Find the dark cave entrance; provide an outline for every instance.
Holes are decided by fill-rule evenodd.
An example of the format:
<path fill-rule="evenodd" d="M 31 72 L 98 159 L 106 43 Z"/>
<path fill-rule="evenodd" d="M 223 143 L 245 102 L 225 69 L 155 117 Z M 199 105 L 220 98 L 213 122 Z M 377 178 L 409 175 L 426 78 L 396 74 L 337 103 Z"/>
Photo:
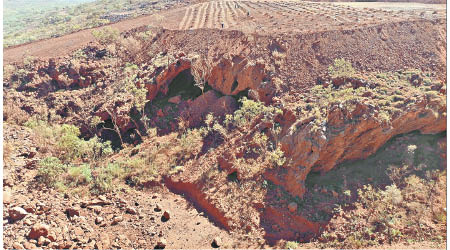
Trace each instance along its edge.
<path fill-rule="evenodd" d="M 111 119 L 108 119 L 104 121 L 104 122 L 97 125 L 97 130 L 100 131 L 100 138 L 104 141 L 111 141 L 111 145 L 114 149 L 121 148 L 121 142 L 119 134 L 118 134 L 114 128 L 114 125 Z"/>
<path fill-rule="evenodd" d="M 190 69 L 186 69 L 178 74 L 172 81 L 169 85 L 168 88 L 168 92 L 166 97 L 171 98 L 169 97 L 174 97 L 180 95 L 183 100 L 194 99 L 201 95 L 202 94 L 202 90 L 197 86 L 193 76 Z"/>
<path fill-rule="evenodd" d="M 203 92 L 200 87 L 196 86 L 196 83 L 190 69 L 186 69 L 178 74 L 169 84 L 167 94 L 159 92 L 155 99 L 147 103 L 145 109 L 145 113 L 149 120 L 148 122 L 150 127 L 156 127 L 158 130 L 158 134 L 165 134 L 178 128 L 178 120 L 180 113 L 188 107 L 187 100 L 194 100 L 208 90 L 210 87 L 206 85 Z"/>

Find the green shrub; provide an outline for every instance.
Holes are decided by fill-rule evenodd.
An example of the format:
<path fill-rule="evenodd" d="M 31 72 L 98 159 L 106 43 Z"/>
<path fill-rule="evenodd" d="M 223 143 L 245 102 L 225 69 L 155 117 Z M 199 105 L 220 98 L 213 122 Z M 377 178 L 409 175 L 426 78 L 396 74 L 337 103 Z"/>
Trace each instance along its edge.
<path fill-rule="evenodd" d="M 142 159 L 142 161 L 137 161 L 133 163 L 137 165 L 137 166 L 132 168 L 130 171 L 130 184 L 135 185 L 141 185 L 145 183 L 150 181 L 154 181 L 157 177 L 161 170 L 166 168 L 166 166 L 168 170 L 167 164 L 164 164 L 164 166 L 157 165 L 153 162 L 147 163 Z"/>
<path fill-rule="evenodd" d="M 113 191 L 114 187 L 112 184 L 114 179 L 121 178 L 124 174 L 126 172 L 124 168 L 122 168 L 120 164 L 114 163 L 110 163 L 105 167 L 101 168 L 97 170 L 97 174 L 94 180 L 92 187 L 92 191 L 95 193 L 104 193 Z"/>
<path fill-rule="evenodd" d="M 136 66 L 138 65 L 131 64 L 127 64 L 125 71 L 128 76 L 124 78 L 122 84 L 124 87 L 126 92 L 130 93 L 133 97 L 133 102 L 135 107 L 141 112 L 143 112 L 144 107 L 147 102 L 147 93 L 148 91 L 144 84 L 142 84 L 138 88 L 137 81 L 137 73 L 140 69 Z"/>
<path fill-rule="evenodd" d="M 293 241 L 287 241 L 285 245 L 285 249 L 296 249 L 300 246 L 299 245 L 297 242 Z"/>
<path fill-rule="evenodd" d="M 109 192 L 113 191 L 113 187 L 112 183 L 113 179 L 113 176 L 109 175 L 110 174 L 106 171 L 102 170 L 96 177 L 93 183 L 91 190 L 93 193 L 100 194 Z"/>
<path fill-rule="evenodd" d="M 33 68 L 34 63 L 36 60 L 36 58 L 32 56 L 26 56 L 23 60 L 23 62 L 25 69 L 32 70 Z"/>
<path fill-rule="evenodd" d="M 4 82 L 7 82 L 16 71 L 16 67 L 15 66 L 10 64 L 7 64 L 3 66 L 3 76 Z"/>
<path fill-rule="evenodd" d="M 68 174 L 67 181 L 69 182 L 69 186 L 76 186 L 88 184 L 92 181 L 92 176 L 90 166 L 86 164 L 82 164 L 84 165 L 73 167 L 69 167 L 68 170 Z"/>
<path fill-rule="evenodd" d="M 143 40 L 149 40 L 150 37 L 154 37 L 152 36 L 154 35 L 152 31 L 148 30 L 149 31 L 141 32 L 137 33 L 136 36 Z"/>
<path fill-rule="evenodd" d="M 35 119 L 30 119 L 24 123 L 24 126 L 32 129 L 36 128 L 40 126 L 44 126 L 48 125 L 47 123 L 41 120 Z"/>
<path fill-rule="evenodd" d="M 114 43 L 119 40 L 118 39 L 120 34 L 119 30 L 114 28 L 108 27 L 105 28 L 92 30 L 92 34 L 97 41 L 101 44 L 103 45 L 107 45 L 113 43 Z"/>
<path fill-rule="evenodd" d="M 110 175 L 115 178 L 119 178 L 126 172 L 124 168 L 123 168 L 117 163 L 109 163 L 105 169 L 105 173 L 109 174 Z"/>
<path fill-rule="evenodd" d="M 87 141 L 80 139 L 78 140 L 82 141 L 80 143 L 81 148 L 79 149 L 82 153 L 83 157 L 94 161 L 106 156 L 110 155 L 114 152 L 112 148 L 111 143 L 110 141 L 103 142 L 96 136 L 95 136 Z"/>
<path fill-rule="evenodd" d="M 258 116 L 263 115 L 263 120 L 267 120 L 271 118 L 278 114 L 282 114 L 282 110 L 271 106 L 266 106 L 261 102 L 251 100 L 243 97 L 240 101 L 242 105 L 241 108 L 234 112 L 232 120 L 233 124 L 238 127 L 246 126 L 250 125 L 250 122 Z M 229 116 L 225 119 L 231 119 Z"/>
<path fill-rule="evenodd" d="M 59 125 L 50 125 L 46 122 L 36 119 L 31 119 L 24 123 L 24 126 L 32 128 L 37 136 L 40 143 L 50 148 L 54 145 L 54 153 L 63 161 L 67 163 L 79 159 L 83 159 L 91 161 L 96 161 L 113 153 L 113 150 L 110 141 L 103 142 L 96 136 L 95 136 L 87 141 L 79 137 L 80 135 L 80 131 L 76 126 L 67 124 Z"/>
<path fill-rule="evenodd" d="M 286 159 L 284 156 L 284 152 L 279 148 L 281 147 L 277 147 L 276 150 L 272 151 L 271 151 L 268 153 L 270 161 L 273 165 L 279 167 L 283 165 L 286 161 Z"/>
<path fill-rule="evenodd" d="M 80 132 L 78 128 L 72 125 L 63 124 L 59 129 L 56 136 L 60 135 L 57 139 L 57 149 L 62 151 L 61 158 L 66 161 L 72 160 L 81 156 L 82 142 L 79 138 Z"/>
<path fill-rule="evenodd" d="M 66 172 L 67 166 L 68 165 L 63 164 L 58 158 L 54 157 L 49 157 L 45 158 L 39 162 L 40 167 L 38 171 L 38 175 L 44 183 L 48 185 L 48 186 L 52 186 L 54 187 L 57 182 L 61 180 L 61 175 Z"/>
<path fill-rule="evenodd" d="M 432 99 L 438 98 L 440 97 L 437 91 L 429 90 L 430 91 L 426 91 L 425 94 L 427 98 Z"/>
<path fill-rule="evenodd" d="M 353 77 L 356 73 L 355 69 L 352 66 L 352 64 L 344 59 L 335 59 L 335 60 L 332 66 L 331 64 L 328 69 L 329 76 L 332 78 L 345 77 Z"/>
<path fill-rule="evenodd" d="M 203 129 L 189 129 L 184 133 L 181 136 L 178 141 L 179 144 L 181 148 L 181 153 L 185 155 L 190 155 L 195 152 L 196 148 L 191 146 L 194 145 L 198 145 L 201 141 L 203 137 L 207 132 L 206 129 L 202 128 Z"/>
<path fill-rule="evenodd" d="M 218 133 L 219 134 L 224 137 L 226 136 L 227 132 L 223 126 L 217 121 L 215 119 L 212 113 L 208 113 L 205 119 L 206 128 L 205 129 L 201 129 L 199 130 L 201 135 L 204 136 L 209 133 L 214 132 Z"/>

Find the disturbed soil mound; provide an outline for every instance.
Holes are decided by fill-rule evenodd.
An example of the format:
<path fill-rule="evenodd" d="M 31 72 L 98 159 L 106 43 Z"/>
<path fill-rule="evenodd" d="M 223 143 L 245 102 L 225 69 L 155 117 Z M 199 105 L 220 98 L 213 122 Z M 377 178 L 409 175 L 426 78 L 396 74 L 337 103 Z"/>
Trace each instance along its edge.
<path fill-rule="evenodd" d="M 350 32 L 366 27 L 377 26 L 387 23 L 400 23 L 405 21 L 428 20 L 432 21 L 438 19 L 445 18 L 445 5 L 428 5 L 411 7 L 407 4 L 400 3 L 394 6 L 387 5 L 385 6 L 378 3 L 360 3 L 356 5 L 350 4 L 283 1 L 209 1 L 178 8 L 160 11 L 156 14 L 122 21 L 108 26 L 124 31 L 144 25 L 149 25 L 174 30 L 214 29 L 229 30 L 236 30 L 251 34 L 267 35 L 278 34 L 314 33 L 332 30 L 343 30 Z M 95 40 L 90 30 L 83 30 L 72 34 L 6 49 L 4 53 L 4 62 L 20 62 L 27 56 L 34 56 L 44 58 L 54 58 L 66 55 L 75 50 L 80 48 Z M 385 30 L 377 29 L 384 40 L 392 36 Z"/>

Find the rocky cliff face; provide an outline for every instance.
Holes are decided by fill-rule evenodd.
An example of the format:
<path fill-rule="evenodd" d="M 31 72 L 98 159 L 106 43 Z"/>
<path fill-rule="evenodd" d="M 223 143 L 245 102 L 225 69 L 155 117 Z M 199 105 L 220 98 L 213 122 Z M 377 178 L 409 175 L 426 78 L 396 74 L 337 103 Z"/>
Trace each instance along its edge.
<path fill-rule="evenodd" d="M 148 69 L 149 74 L 148 74 L 150 81 L 143 82 L 148 91 L 147 96 L 147 100 L 152 101 L 156 96 L 160 92 L 166 95 L 169 89 L 169 85 L 175 77 L 183 71 L 191 68 L 191 61 L 184 57 L 180 57 L 172 59 L 173 62 L 168 64 L 160 65 L 155 65 L 155 63 L 150 63 L 149 67 L 152 69 Z M 164 58 L 161 59 L 164 60 Z"/>
<path fill-rule="evenodd" d="M 294 123 L 281 141 L 284 152 L 290 159 L 286 174 L 271 179 L 277 183 L 284 186 L 292 195 L 301 197 L 305 193 L 304 181 L 310 171 L 327 172 L 341 162 L 366 158 L 375 152 L 391 138 L 396 135 L 418 130 L 424 133 L 437 133 L 446 130 L 446 106 L 442 96 L 436 99 L 430 99 L 424 97 L 416 103 L 404 109 L 388 123 L 380 119 L 377 107 L 364 103 L 355 103 L 355 109 L 350 111 L 340 105 L 332 105 L 328 108 L 326 125 L 317 130 L 313 130 L 313 124 Z M 274 177 L 269 173 L 268 176 Z"/>

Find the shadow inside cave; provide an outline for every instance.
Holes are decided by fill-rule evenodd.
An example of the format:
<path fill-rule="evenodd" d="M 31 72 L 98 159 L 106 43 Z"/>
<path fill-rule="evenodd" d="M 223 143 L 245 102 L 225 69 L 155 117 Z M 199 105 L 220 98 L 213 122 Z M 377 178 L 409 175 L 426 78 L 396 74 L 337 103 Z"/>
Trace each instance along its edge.
<path fill-rule="evenodd" d="M 358 200 L 358 189 L 369 184 L 376 188 L 383 188 L 394 183 L 395 179 L 402 178 L 413 175 L 424 178 L 433 170 L 443 170 L 447 167 L 440 156 L 442 149 L 439 148 L 438 141 L 446 138 L 446 132 L 435 134 L 421 134 L 418 130 L 410 133 L 398 135 L 392 138 L 374 154 L 365 159 L 342 163 L 326 173 L 310 172 L 305 180 L 306 192 L 303 198 L 291 196 L 284 188 L 266 180 L 267 193 L 265 199 L 266 208 L 262 213 L 261 225 L 265 231 L 265 240 L 272 245 L 281 240 L 308 242 L 319 236 L 322 229 L 328 224 L 332 217 L 336 207 L 344 205 L 351 205 Z M 295 203 L 297 207 L 296 211 L 292 213 L 286 208 L 289 203 Z M 407 148 L 412 145 L 416 146 L 413 155 Z M 317 226 L 319 227 L 317 232 L 313 232 Z"/>

